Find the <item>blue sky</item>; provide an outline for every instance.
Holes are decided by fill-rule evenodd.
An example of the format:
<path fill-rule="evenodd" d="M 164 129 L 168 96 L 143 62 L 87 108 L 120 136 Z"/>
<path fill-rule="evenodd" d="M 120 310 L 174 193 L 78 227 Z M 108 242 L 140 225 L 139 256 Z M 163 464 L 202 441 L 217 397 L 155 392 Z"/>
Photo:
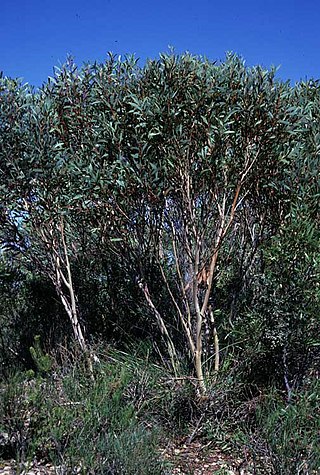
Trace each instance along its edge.
<path fill-rule="evenodd" d="M 226 0 L 222 1 L 208 0 L 165 0 L 161 1 L 129 0 L 0 0 L 0 68 L 7 76 L 20 77 L 31 84 L 38 86 L 52 74 L 53 67 L 61 65 L 69 54 L 74 56 L 76 63 L 81 64 L 86 61 L 104 61 L 109 50 L 117 54 L 135 53 L 144 62 L 146 58 L 155 58 L 171 46 L 179 53 L 186 51 L 216 60 L 223 59 L 226 51 L 233 51 L 243 56 L 248 65 L 261 64 L 266 67 L 282 65 L 277 75 L 285 80 L 290 79 L 293 83 L 301 79 L 320 77 L 319 61 L 320 51 L 320 2 L 316 0 L 254 0 Z"/>

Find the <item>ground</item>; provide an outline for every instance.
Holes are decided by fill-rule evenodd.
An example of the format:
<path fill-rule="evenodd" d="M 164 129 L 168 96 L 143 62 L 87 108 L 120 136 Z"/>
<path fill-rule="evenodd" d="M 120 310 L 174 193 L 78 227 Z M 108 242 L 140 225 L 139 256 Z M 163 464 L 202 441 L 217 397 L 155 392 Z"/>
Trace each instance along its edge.
<path fill-rule="evenodd" d="M 211 444 L 204 443 L 198 439 L 189 443 L 187 439 L 179 439 L 173 442 L 168 442 L 165 447 L 160 449 L 161 457 L 173 467 L 171 473 L 173 475 L 210 475 L 214 474 L 225 475 L 248 475 L 255 472 L 251 471 L 249 465 L 246 460 L 235 459 L 214 448 Z M 61 467 L 54 467 L 48 464 L 34 463 L 31 467 L 27 468 L 20 467 L 20 475 L 66 475 Z M 15 475 L 17 472 L 14 461 L 9 461 L 0 465 L 0 475 Z"/>

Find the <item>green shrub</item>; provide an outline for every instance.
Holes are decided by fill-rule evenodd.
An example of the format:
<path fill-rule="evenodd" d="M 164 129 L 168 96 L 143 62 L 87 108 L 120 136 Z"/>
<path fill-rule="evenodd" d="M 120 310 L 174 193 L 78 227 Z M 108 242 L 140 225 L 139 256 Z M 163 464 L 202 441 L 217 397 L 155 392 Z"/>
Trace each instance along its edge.
<path fill-rule="evenodd" d="M 251 440 L 251 446 L 252 452 L 261 455 L 262 449 L 267 452 L 275 474 L 280 475 L 291 475 L 295 474 L 306 475 L 319 473 L 320 461 L 320 382 L 316 379 L 311 381 L 309 386 L 295 395 L 292 402 L 288 404 L 281 398 L 277 392 L 270 392 L 264 403 L 259 406 L 256 414 L 257 420 L 257 429 Z"/>
<path fill-rule="evenodd" d="M 40 375 L 44 376 L 45 375 L 50 372 L 52 368 L 53 362 L 51 358 L 48 354 L 44 354 L 42 349 L 41 346 L 40 339 L 40 335 L 36 335 L 34 338 L 34 345 L 30 347 L 30 353 L 38 371 Z"/>
<path fill-rule="evenodd" d="M 158 434 L 156 430 L 151 430 L 138 420 L 134 406 L 124 395 L 133 375 L 125 364 L 103 363 L 96 371 L 94 381 L 87 373 L 84 361 L 79 360 L 62 373 L 56 373 L 46 379 L 40 378 L 30 381 L 24 381 L 23 375 L 15 376 L 1 391 L 0 409 L 4 415 L 1 428 L 14 443 L 12 449 L 19 461 L 31 460 L 36 457 L 64 467 L 65 473 L 72 473 L 76 469 L 83 474 L 164 474 L 164 468 L 158 459 L 157 452 Z"/>

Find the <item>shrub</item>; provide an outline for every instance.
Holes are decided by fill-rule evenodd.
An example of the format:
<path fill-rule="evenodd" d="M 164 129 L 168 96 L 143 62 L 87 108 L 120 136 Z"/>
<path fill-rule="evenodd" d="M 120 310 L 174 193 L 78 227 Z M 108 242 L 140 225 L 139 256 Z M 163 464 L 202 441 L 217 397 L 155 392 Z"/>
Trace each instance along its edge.
<path fill-rule="evenodd" d="M 45 379 L 41 378 L 26 381 L 22 375 L 13 377 L 1 392 L 0 408 L 4 416 L 2 422 L 2 430 L 7 433 L 10 440 L 14 442 L 11 455 L 16 451 L 16 458 L 20 461 L 30 460 L 36 457 L 63 467 L 64 473 L 76 473 L 91 474 L 157 474 L 164 473 L 164 469 L 157 456 L 156 452 L 158 437 L 157 431 L 149 429 L 137 419 L 134 407 L 124 395 L 132 375 L 126 366 L 115 363 L 103 363 L 92 380 L 85 369 L 85 362 L 80 359 L 66 370 L 64 375 L 60 372 L 53 373 Z"/>
<path fill-rule="evenodd" d="M 320 380 L 314 379 L 303 391 L 294 395 L 293 401 L 288 405 L 277 391 L 271 391 L 256 411 L 256 419 L 255 430 L 249 433 L 249 430 L 243 440 L 252 457 L 257 460 L 266 457 L 274 475 L 288 475 L 297 474 L 304 475 L 317 474 L 320 466 L 320 446 L 319 442 L 320 426 L 320 413 L 319 409 L 320 391 Z"/>

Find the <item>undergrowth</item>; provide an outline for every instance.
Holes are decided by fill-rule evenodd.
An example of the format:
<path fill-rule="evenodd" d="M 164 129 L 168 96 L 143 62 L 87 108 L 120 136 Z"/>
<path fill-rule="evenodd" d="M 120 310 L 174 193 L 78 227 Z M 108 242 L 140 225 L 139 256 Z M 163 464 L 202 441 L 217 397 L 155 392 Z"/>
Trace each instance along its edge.
<path fill-rule="evenodd" d="M 100 474 L 165 474 L 165 468 L 159 460 L 158 448 L 160 433 L 158 427 L 153 427 L 137 415 L 137 404 L 141 404 L 141 396 L 134 395 L 134 389 L 140 382 L 133 380 L 137 371 L 131 364 L 118 360 L 111 361 L 106 357 L 94 371 L 94 375 L 89 375 L 84 361 L 78 357 L 64 364 L 61 370 L 56 366 L 44 377 L 39 374 L 35 376 L 29 373 L 20 373 L 13 375 L 2 385 L 0 401 L 0 411 L 2 415 L 1 430 L 8 442 L 2 445 L 2 457 L 15 457 L 18 462 L 26 462 L 36 458 L 62 467 L 63 473 Z"/>
<path fill-rule="evenodd" d="M 214 451 L 223 451 L 239 461 L 238 470 L 250 470 L 259 475 L 317 475 L 320 465 L 320 416 L 319 409 L 320 387 L 318 377 L 311 377 L 287 402 L 285 393 L 279 389 L 259 388 L 246 381 L 238 365 L 233 372 L 228 368 L 228 376 L 222 372 L 218 377 L 212 380 L 206 397 L 199 398 L 191 378 L 171 377 L 165 369 L 150 359 L 148 350 L 139 348 L 139 353 L 111 350 L 98 352 L 101 364 L 95 366 L 93 375 L 88 371 L 86 358 L 74 352 L 63 349 L 58 355 L 50 356 L 50 364 L 37 365 L 37 372 L 17 372 L 2 382 L 0 389 L 0 432 L 2 439 L 0 456 L 4 459 L 14 458 L 25 465 L 35 459 L 58 466 L 62 474 L 153 475 L 171 473 L 169 464 L 165 465 L 161 457 L 161 450 L 169 439 L 183 439 L 187 444 L 199 438 Z M 39 348 L 35 357 L 42 361 L 43 357 Z"/>

